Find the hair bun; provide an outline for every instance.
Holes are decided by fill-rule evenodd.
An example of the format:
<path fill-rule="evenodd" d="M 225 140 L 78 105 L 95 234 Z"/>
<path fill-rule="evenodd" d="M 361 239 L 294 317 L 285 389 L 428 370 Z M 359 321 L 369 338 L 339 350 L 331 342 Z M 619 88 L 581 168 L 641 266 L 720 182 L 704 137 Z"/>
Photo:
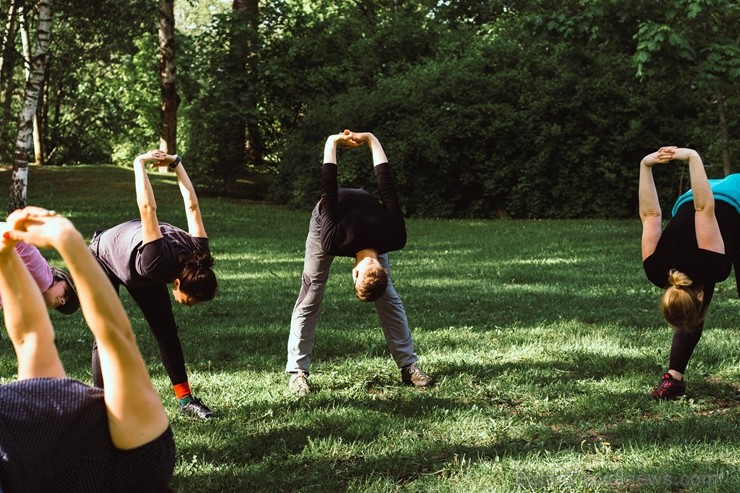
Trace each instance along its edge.
<path fill-rule="evenodd" d="M 679 288 L 691 286 L 693 282 L 686 274 L 674 269 L 670 269 L 668 276 L 668 284 L 671 286 L 679 287 Z"/>

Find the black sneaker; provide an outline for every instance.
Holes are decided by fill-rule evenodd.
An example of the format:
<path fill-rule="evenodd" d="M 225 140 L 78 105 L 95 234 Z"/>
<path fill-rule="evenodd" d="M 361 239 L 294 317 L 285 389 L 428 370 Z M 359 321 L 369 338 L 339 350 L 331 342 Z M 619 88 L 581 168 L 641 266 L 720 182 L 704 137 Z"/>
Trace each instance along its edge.
<path fill-rule="evenodd" d="M 402 381 L 407 384 L 417 387 L 427 387 L 434 384 L 434 379 L 423 371 L 416 363 L 412 363 L 401 368 Z"/>
<path fill-rule="evenodd" d="M 653 399 L 660 400 L 674 400 L 684 395 L 687 386 L 683 380 L 680 381 L 672 377 L 670 373 L 667 373 L 663 375 L 661 380 L 655 388 L 650 394 Z"/>
<path fill-rule="evenodd" d="M 197 398 L 193 397 L 189 402 L 183 405 L 181 403 L 179 409 L 182 414 L 204 420 L 208 419 L 214 416 L 214 413 L 204 404 Z"/>

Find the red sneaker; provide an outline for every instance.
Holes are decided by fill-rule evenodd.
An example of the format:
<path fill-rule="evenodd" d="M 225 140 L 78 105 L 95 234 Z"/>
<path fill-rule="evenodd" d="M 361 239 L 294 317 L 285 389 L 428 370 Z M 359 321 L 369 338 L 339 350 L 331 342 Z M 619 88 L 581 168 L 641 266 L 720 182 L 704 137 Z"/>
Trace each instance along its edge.
<path fill-rule="evenodd" d="M 680 381 L 672 377 L 670 373 L 666 373 L 662 377 L 661 381 L 649 395 L 654 399 L 659 400 L 674 400 L 684 395 L 687 386 L 683 380 Z"/>

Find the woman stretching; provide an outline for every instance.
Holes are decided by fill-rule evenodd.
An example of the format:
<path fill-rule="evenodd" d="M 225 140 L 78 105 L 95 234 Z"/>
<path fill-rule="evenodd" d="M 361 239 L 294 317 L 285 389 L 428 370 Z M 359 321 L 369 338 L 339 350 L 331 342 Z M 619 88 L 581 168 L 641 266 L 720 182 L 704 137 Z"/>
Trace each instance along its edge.
<path fill-rule="evenodd" d="M 167 491 L 175 462 L 175 446 L 168 420 L 158 394 L 153 386 L 123 307 L 103 272 L 89 251 L 82 236 L 67 219 L 37 207 L 27 207 L 10 215 L 0 242 L 0 294 L 3 299 L 5 325 L 17 356 L 18 381 L 0 386 L 0 491 L 7 493 L 21 492 L 74 491 L 83 492 L 122 491 L 155 492 Z M 104 390 L 92 388 L 66 376 L 54 342 L 54 331 L 40 291 L 14 247 L 19 240 L 43 248 L 55 248 L 65 261 L 76 284 L 83 314 L 98 343 L 103 375 L 108 385 Z"/>
<path fill-rule="evenodd" d="M 650 395 L 656 399 L 675 399 L 685 394 L 684 374 L 690 358 L 702 334 L 705 316 L 713 295 L 716 283 L 724 280 L 729 276 L 740 242 L 740 175 L 731 175 L 721 180 L 708 180 L 699 154 L 695 150 L 673 147 L 664 147 L 644 157 L 640 165 L 639 204 L 642 227 L 642 250 L 643 266 L 649 280 L 657 286 L 665 289 L 662 299 L 662 315 L 674 329 L 668 370 Z M 675 161 L 688 162 L 691 189 L 678 199 L 672 210 L 672 218 L 663 231 L 661 211 L 652 172 L 653 165 Z"/>
<path fill-rule="evenodd" d="M 19 241 L 15 246 L 15 249 L 41 291 L 44 300 L 47 308 L 52 308 L 66 315 L 73 314 L 80 307 L 74 285 L 68 273 L 63 269 L 51 267 L 36 247 Z M 7 229 L 5 223 L 0 223 L 0 229 Z M 0 309 L 2 309 L 2 300 L 0 296 Z"/>
<path fill-rule="evenodd" d="M 162 361 L 170 379 L 182 413 L 202 419 L 210 418 L 214 413 L 197 398 L 192 395 L 188 380 L 182 348 L 167 286 L 171 282 L 173 297 L 179 303 L 191 307 L 199 303 L 213 299 L 217 289 L 217 279 L 212 269 L 213 261 L 194 188 L 178 156 L 170 155 L 160 151 L 151 151 L 137 157 L 134 161 L 136 193 L 140 219 L 128 221 L 106 230 L 96 232 L 89 247 L 117 290 L 123 284 L 141 310 L 157 342 Z M 146 168 L 148 163 L 154 166 L 167 166 L 175 172 L 184 202 L 188 226 L 187 232 L 169 224 L 158 222 L 156 202 Z M 93 379 L 96 386 L 103 387 L 104 379 L 100 371 L 97 346 L 93 346 Z"/>

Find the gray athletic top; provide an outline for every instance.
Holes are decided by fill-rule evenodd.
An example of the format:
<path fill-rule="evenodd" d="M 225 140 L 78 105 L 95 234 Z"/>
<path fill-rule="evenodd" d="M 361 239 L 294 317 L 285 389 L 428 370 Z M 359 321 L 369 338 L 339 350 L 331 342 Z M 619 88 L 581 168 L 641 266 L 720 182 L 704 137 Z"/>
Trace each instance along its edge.
<path fill-rule="evenodd" d="M 195 251 L 210 253 L 208 239 L 191 236 L 188 232 L 166 223 L 159 223 L 163 237 L 143 245 L 141 220 L 132 220 L 96 233 L 89 247 L 109 276 L 115 278 L 122 284 L 128 287 L 137 287 L 160 283 L 167 284 L 173 281 L 179 273 L 179 256 L 185 254 L 189 254 Z"/>
<path fill-rule="evenodd" d="M 118 450 L 111 441 L 102 389 L 94 388 L 68 378 L 38 378 L 23 380 L 0 386 L 0 489 L 6 493 L 81 492 L 161 492 L 169 483 L 175 465 L 175 445 L 171 429 L 147 444 L 131 450 Z"/>

